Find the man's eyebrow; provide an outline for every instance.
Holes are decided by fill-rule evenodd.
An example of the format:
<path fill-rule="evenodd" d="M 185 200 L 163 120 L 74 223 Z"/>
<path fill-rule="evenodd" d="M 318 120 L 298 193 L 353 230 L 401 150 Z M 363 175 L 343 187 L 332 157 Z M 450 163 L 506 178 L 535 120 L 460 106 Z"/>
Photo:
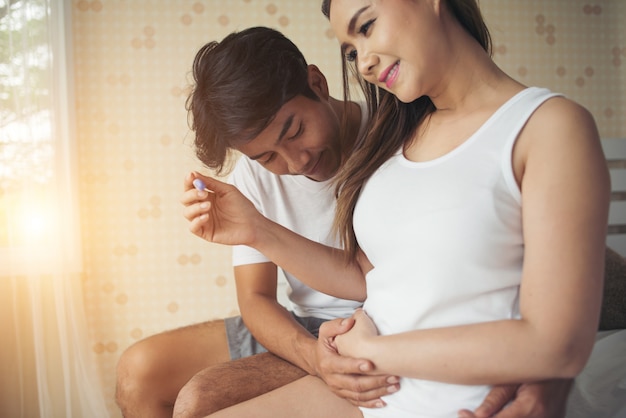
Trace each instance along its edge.
<path fill-rule="evenodd" d="M 291 114 L 285 121 L 283 125 L 282 129 L 276 142 L 275 141 L 275 145 L 279 144 L 282 140 L 286 133 L 288 131 L 292 124 L 295 116 L 294 114 Z"/>
<path fill-rule="evenodd" d="M 295 115 L 296 114 L 291 114 L 285 121 L 282 128 L 280 133 L 275 143 L 276 146 L 280 143 L 291 126 L 293 122 Z M 257 160 L 269 152 L 264 152 L 255 156 L 247 157 L 252 160 Z"/>
<path fill-rule="evenodd" d="M 349 34 L 353 34 L 355 30 L 356 24 L 357 21 L 361 14 L 367 10 L 370 6 L 366 6 L 362 8 L 358 10 L 357 10 L 350 20 L 348 25 L 347 32 Z M 341 50 L 344 51 L 349 46 L 345 43 L 341 43 Z"/>

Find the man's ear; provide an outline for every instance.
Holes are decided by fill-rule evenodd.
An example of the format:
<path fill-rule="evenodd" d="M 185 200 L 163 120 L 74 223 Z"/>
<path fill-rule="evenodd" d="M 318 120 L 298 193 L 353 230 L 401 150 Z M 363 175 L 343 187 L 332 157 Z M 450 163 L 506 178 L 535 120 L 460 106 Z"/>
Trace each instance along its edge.
<path fill-rule="evenodd" d="M 315 94 L 323 100 L 329 100 L 329 90 L 327 81 L 324 75 L 317 66 L 310 64 L 307 69 L 308 71 L 308 84 Z"/>

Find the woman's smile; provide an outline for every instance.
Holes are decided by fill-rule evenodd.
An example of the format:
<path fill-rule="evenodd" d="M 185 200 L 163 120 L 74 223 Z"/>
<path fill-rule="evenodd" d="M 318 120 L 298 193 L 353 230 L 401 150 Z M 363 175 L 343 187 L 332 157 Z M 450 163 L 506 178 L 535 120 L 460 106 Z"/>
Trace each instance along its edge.
<path fill-rule="evenodd" d="M 399 60 L 392 65 L 382 72 L 382 73 L 379 77 L 379 81 L 385 84 L 387 88 L 390 88 L 397 78 L 399 70 Z"/>

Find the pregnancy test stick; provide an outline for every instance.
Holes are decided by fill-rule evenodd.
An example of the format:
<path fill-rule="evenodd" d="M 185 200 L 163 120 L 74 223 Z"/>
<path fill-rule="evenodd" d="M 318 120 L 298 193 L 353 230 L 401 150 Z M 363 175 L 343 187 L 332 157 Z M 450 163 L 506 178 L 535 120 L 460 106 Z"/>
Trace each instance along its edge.
<path fill-rule="evenodd" d="M 205 184 L 201 179 L 197 178 L 193 180 L 193 184 L 196 189 L 200 191 L 205 191 L 211 193 L 215 193 L 215 192 L 207 188 Z"/>

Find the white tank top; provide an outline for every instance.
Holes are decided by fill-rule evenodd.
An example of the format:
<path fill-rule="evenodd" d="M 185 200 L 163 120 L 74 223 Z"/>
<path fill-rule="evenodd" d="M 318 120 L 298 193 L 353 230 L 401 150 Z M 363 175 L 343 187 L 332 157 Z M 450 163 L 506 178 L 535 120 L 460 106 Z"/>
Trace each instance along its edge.
<path fill-rule="evenodd" d="M 537 107 L 554 94 L 545 89 L 529 88 L 517 94 L 498 109 L 472 136 L 446 155 L 427 162 L 413 162 L 406 159 L 401 150 L 383 165 L 366 183 L 355 209 L 354 224 L 357 241 L 375 268 L 367 276 L 367 299 L 363 307 L 374 321 L 383 336 L 410 330 L 458 325 L 519 317 L 518 296 L 524 252 L 521 210 L 521 195 L 512 170 L 512 149 L 520 131 Z M 376 417 L 402 418 L 430 417 L 455 417 L 458 410 L 464 408 L 473 409 L 481 403 L 489 388 L 485 386 L 454 385 L 414 379 L 403 379 L 400 391 L 384 399 L 389 406 L 379 409 L 367 409 L 367 414 Z"/>

